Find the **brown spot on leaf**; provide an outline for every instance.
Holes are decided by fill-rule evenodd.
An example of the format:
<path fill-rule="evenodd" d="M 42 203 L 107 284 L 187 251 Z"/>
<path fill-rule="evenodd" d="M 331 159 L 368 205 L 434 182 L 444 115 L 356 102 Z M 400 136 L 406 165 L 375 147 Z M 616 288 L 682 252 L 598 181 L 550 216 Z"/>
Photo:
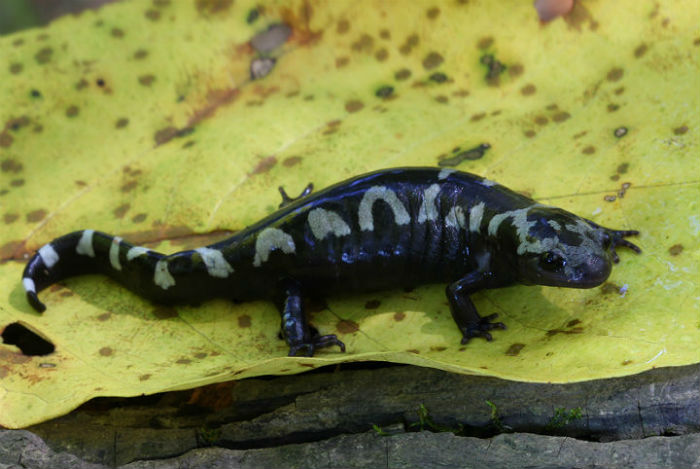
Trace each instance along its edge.
<path fill-rule="evenodd" d="M 534 122 L 538 125 L 543 126 L 548 124 L 549 120 L 546 116 L 540 115 L 539 115 L 534 118 Z"/>
<path fill-rule="evenodd" d="M 20 74 L 23 69 L 23 65 L 20 63 L 15 62 L 10 65 L 9 70 L 11 74 Z"/>
<path fill-rule="evenodd" d="M 142 75 L 138 77 L 138 80 L 141 85 L 146 86 L 151 86 L 153 82 L 154 82 L 156 77 L 152 74 L 148 74 L 146 75 Z"/>
<path fill-rule="evenodd" d="M 512 64 L 508 69 L 509 75 L 514 78 L 519 76 L 523 74 L 524 70 L 524 66 L 521 64 Z"/>
<path fill-rule="evenodd" d="M 119 28 L 115 27 L 111 29 L 111 35 L 116 38 L 123 38 L 125 34 L 123 30 Z"/>
<path fill-rule="evenodd" d="M 126 203 L 121 205 L 115 209 L 114 209 L 113 213 L 116 218 L 121 219 L 123 218 L 130 208 L 130 204 Z"/>
<path fill-rule="evenodd" d="M 632 363 L 633 363 L 633 361 L 628 359 L 629 360 L 625 360 L 621 362 L 621 365 L 624 366 L 628 365 Z"/>
<path fill-rule="evenodd" d="M 196 358 L 201 360 L 202 359 L 206 358 L 209 355 L 205 352 L 199 352 L 194 355 L 195 357 Z"/>
<path fill-rule="evenodd" d="M 159 11 L 153 9 L 149 9 L 144 12 L 144 16 L 148 19 L 152 21 L 157 21 L 159 20 L 161 15 Z"/>
<path fill-rule="evenodd" d="M 14 139 L 13 138 L 7 131 L 2 131 L 4 132 L 0 132 L 0 147 L 8 147 L 12 144 Z"/>
<path fill-rule="evenodd" d="M 485 111 L 480 113 L 473 114 L 470 118 L 470 121 L 475 122 L 482 120 L 486 115 Z"/>
<path fill-rule="evenodd" d="M 156 145 L 161 145 L 167 142 L 175 137 L 178 133 L 178 129 L 173 126 L 169 126 L 159 130 L 154 134 L 154 138 Z"/>
<path fill-rule="evenodd" d="M 298 164 L 302 161 L 302 157 L 298 156 L 290 156 L 292 157 L 288 157 L 281 163 L 286 167 L 290 167 L 294 166 Z"/>
<path fill-rule="evenodd" d="M 626 174 L 629 168 L 629 163 L 622 163 L 617 167 L 616 172 L 619 174 Z"/>
<path fill-rule="evenodd" d="M 66 108 L 65 115 L 70 118 L 74 117 L 78 115 L 80 110 L 78 106 L 74 105 L 70 105 L 67 109 Z"/>
<path fill-rule="evenodd" d="M 108 320 L 111 318 L 112 314 L 111 312 L 106 312 L 97 316 L 97 320 L 101 322 L 103 322 Z"/>
<path fill-rule="evenodd" d="M 267 172 L 275 166 L 277 162 L 276 156 L 270 156 L 260 160 L 256 166 L 253 170 L 251 174 L 262 174 Z"/>
<path fill-rule="evenodd" d="M 447 104 L 449 101 L 448 97 L 443 95 L 439 95 L 434 98 L 436 102 L 443 104 Z"/>
<path fill-rule="evenodd" d="M 37 209 L 26 214 L 26 221 L 31 223 L 36 222 L 43 220 L 46 216 L 48 212 L 46 210 L 42 209 Z"/>
<path fill-rule="evenodd" d="M 591 154 L 595 153 L 596 150 L 594 146 L 590 145 L 584 147 L 582 151 L 583 154 L 591 155 Z"/>
<path fill-rule="evenodd" d="M 566 327 L 573 327 L 581 323 L 581 320 L 577 319 L 573 319 L 567 323 Z"/>
<path fill-rule="evenodd" d="M 238 326 L 241 328 L 249 328 L 251 325 L 251 317 L 248 315 L 242 315 L 238 317 Z"/>
<path fill-rule="evenodd" d="M 367 309 L 371 310 L 376 309 L 380 306 L 381 302 L 381 301 L 377 299 L 372 299 L 374 300 L 368 300 L 365 304 L 365 309 Z"/>
<path fill-rule="evenodd" d="M 380 48 L 375 54 L 375 58 L 380 62 L 381 62 L 385 61 L 388 57 L 388 51 L 384 48 Z"/>
<path fill-rule="evenodd" d="M 139 60 L 146 58 L 148 55 L 148 51 L 144 49 L 139 49 L 134 53 L 133 57 L 134 59 Z"/>
<path fill-rule="evenodd" d="M 382 29 L 381 31 L 380 29 L 379 35 L 381 39 L 387 40 L 391 39 L 391 34 L 389 30 L 387 29 Z"/>
<path fill-rule="evenodd" d="M 567 329 L 555 329 L 549 330 L 545 333 L 547 337 L 551 337 L 558 334 L 563 334 L 568 335 L 579 334 L 583 333 L 584 329 L 581 327 L 574 327 L 574 328 L 566 330 Z"/>
<path fill-rule="evenodd" d="M 20 258 L 23 254 L 27 254 L 24 243 L 23 241 L 10 241 L 0 246 L 0 260 L 12 259 L 16 259 Z"/>
<path fill-rule="evenodd" d="M 505 353 L 508 356 L 518 356 L 520 352 L 525 346 L 525 344 L 519 343 L 512 343 Z"/>
<path fill-rule="evenodd" d="M 624 70 L 621 68 L 612 68 L 608 73 L 606 77 L 608 81 L 614 82 L 618 81 L 622 78 L 624 74 Z"/>
<path fill-rule="evenodd" d="M 25 184 L 25 180 L 20 178 L 21 179 L 13 179 L 10 183 L 11 186 L 14 187 L 20 187 L 24 185 Z"/>
<path fill-rule="evenodd" d="M 341 68 L 345 66 L 349 63 L 349 58 L 345 56 L 341 57 L 336 58 L 335 63 L 336 68 Z"/>
<path fill-rule="evenodd" d="M 51 59 L 53 54 L 53 49 L 50 47 L 45 47 L 41 49 L 35 54 L 35 59 L 38 64 L 44 64 L 48 63 Z"/>
<path fill-rule="evenodd" d="M 435 52 L 431 52 L 423 59 L 422 63 L 423 67 L 427 70 L 433 69 L 441 65 L 444 61 L 443 57 L 439 53 Z"/>
<path fill-rule="evenodd" d="M 126 127 L 129 123 L 129 119 L 127 118 L 119 118 L 116 122 L 115 124 L 115 128 L 120 129 Z"/>
<path fill-rule="evenodd" d="M 16 173 L 20 172 L 23 168 L 23 164 L 14 159 L 11 158 L 4 160 L 0 164 L 0 169 L 2 172 L 9 173 L 9 172 Z"/>
<path fill-rule="evenodd" d="M 145 213 L 140 213 L 132 217 L 132 219 L 131 219 L 133 223 L 140 223 L 146 220 L 147 216 L 147 214 Z"/>
<path fill-rule="evenodd" d="M 477 48 L 481 50 L 487 49 L 492 46 L 494 42 L 494 38 L 490 36 L 488 36 L 481 38 L 477 43 Z"/>
<path fill-rule="evenodd" d="M 150 379 L 151 375 L 152 374 L 142 374 L 144 375 L 140 375 L 139 378 L 140 381 L 146 381 Z"/>
<path fill-rule="evenodd" d="M 164 320 L 177 317 L 178 315 L 177 311 L 174 307 L 170 306 L 161 305 L 157 305 L 152 309 L 152 313 L 157 319 Z"/>
<path fill-rule="evenodd" d="M 7 213 L 3 215 L 3 220 L 5 224 L 10 224 L 17 220 L 19 217 L 19 215 L 15 213 Z"/>
<path fill-rule="evenodd" d="M 388 85 L 384 85 L 375 91 L 375 96 L 379 98 L 385 99 L 389 99 L 393 97 L 394 89 L 394 87 Z"/>
<path fill-rule="evenodd" d="M 99 350 L 99 354 L 102 356 L 111 356 L 113 353 L 114 352 L 112 348 L 110 347 L 103 347 Z"/>
<path fill-rule="evenodd" d="M 83 89 L 88 87 L 89 83 L 88 82 L 85 78 L 82 78 L 80 81 L 75 84 L 75 89 L 79 91 Z"/>
<path fill-rule="evenodd" d="M 187 358 L 181 358 L 176 361 L 177 364 L 181 364 L 186 365 L 191 363 L 191 360 Z"/>
<path fill-rule="evenodd" d="M 405 312 L 399 311 L 401 312 L 398 312 L 394 313 L 393 318 L 396 321 L 402 321 L 406 316 Z"/>
<path fill-rule="evenodd" d="M 337 330 L 341 333 L 346 334 L 357 332 L 359 329 L 359 325 L 355 322 L 351 320 L 339 320 L 336 326 Z"/>
<path fill-rule="evenodd" d="M 524 136 L 528 138 L 531 138 L 535 136 L 536 134 L 537 133 L 533 130 L 531 129 L 524 131 Z"/>
<path fill-rule="evenodd" d="M 563 122 L 569 119 L 571 116 L 568 112 L 562 111 L 555 113 L 552 117 L 552 121 L 559 123 Z"/>
<path fill-rule="evenodd" d="M 681 244 L 675 244 L 669 248 L 669 254 L 672 256 L 676 256 L 680 254 L 681 254 L 684 249 L 683 245 Z"/>
<path fill-rule="evenodd" d="M 342 19 L 340 20 L 339 20 L 336 26 L 336 32 L 339 34 L 343 34 L 347 33 L 350 29 L 350 24 L 348 20 L 346 19 Z"/>
<path fill-rule="evenodd" d="M 397 71 L 394 76 L 396 80 L 401 81 L 405 80 L 411 77 L 412 73 L 409 69 L 405 68 L 404 68 Z"/>
<path fill-rule="evenodd" d="M 648 46 L 643 43 L 634 49 L 634 56 L 635 58 L 639 58 L 643 57 L 646 53 L 648 49 Z"/>
<path fill-rule="evenodd" d="M 374 46 L 374 41 L 373 37 L 365 33 L 363 34 L 354 42 L 351 45 L 352 50 L 359 52 L 364 52 L 368 53 L 372 51 Z"/>
<path fill-rule="evenodd" d="M 688 126 L 684 125 L 673 129 L 674 136 L 675 135 L 682 135 L 686 133 L 689 129 L 688 130 Z"/>
<path fill-rule="evenodd" d="M 345 103 L 345 110 L 348 112 L 353 113 L 363 109 L 364 105 L 361 100 L 350 100 Z"/>
<path fill-rule="evenodd" d="M 196 8 L 199 14 L 216 14 L 224 12 L 228 10 L 233 4 L 233 0 L 196 0 Z"/>
<path fill-rule="evenodd" d="M 431 7 L 426 11 L 426 15 L 428 19 L 433 20 L 437 18 L 440 14 L 440 9 L 437 7 Z"/>
<path fill-rule="evenodd" d="M 610 104 L 608 104 L 607 108 L 608 112 L 613 112 L 617 111 L 620 107 L 618 104 L 612 103 Z"/>

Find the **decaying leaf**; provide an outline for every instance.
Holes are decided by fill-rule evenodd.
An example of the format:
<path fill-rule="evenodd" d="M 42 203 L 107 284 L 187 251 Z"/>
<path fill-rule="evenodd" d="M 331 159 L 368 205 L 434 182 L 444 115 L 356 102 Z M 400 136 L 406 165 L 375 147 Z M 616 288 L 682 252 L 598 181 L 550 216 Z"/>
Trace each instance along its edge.
<path fill-rule="evenodd" d="M 0 39 L 0 103 L 0 329 L 31 330 L 55 346 L 53 354 L 27 357 L 13 345 L 0 343 L 0 426 L 21 427 L 59 415 L 96 396 L 131 396 L 265 374 L 295 373 L 343 361 L 384 360 L 527 381 L 567 382 L 635 373 L 657 366 L 676 366 L 700 361 L 699 214 L 698 16 L 694 1 L 663 3 L 647 1 L 580 2 L 564 17 L 543 25 L 529 2 L 325 2 L 297 1 L 175 2 L 158 0 L 120 3 Z M 442 164 L 478 173 L 548 203 L 563 207 L 609 227 L 640 230 L 643 255 L 626 254 L 602 288 L 579 290 L 519 286 L 475 295 L 481 314 L 498 313 L 510 329 L 496 332 L 494 342 L 475 340 L 462 347 L 440 285 L 327 300 L 312 310 L 312 321 L 322 333 L 336 333 L 349 346 L 346 355 L 329 348 L 313 358 L 286 357 L 287 346 L 277 338 L 278 314 L 268 302 L 234 304 L 221 300 L 198 306 L 162 307 L 143 300 L 104 278 L 92 276 L 68 280 L 41 293 L 49 309 L 40 316 L 26 303 L 20 277 L 27 256 L 54 237 L 83 228 L 99 229 L 168 253 L 213 242 L 262 218 L 279 205 L 278 185 L 295 195 L 311 181 L 318 188 L 381 167 Z"/>

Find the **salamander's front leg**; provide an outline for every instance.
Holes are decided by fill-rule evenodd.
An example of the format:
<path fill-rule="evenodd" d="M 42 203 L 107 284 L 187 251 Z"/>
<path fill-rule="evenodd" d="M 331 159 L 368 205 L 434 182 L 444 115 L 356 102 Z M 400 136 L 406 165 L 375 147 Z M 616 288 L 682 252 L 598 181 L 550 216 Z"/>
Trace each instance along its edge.
<path fill-rule="evenodd" d="M 496 286 L 492 275 L 488 273 L 478 272 L 474 272 L 447 286 L 446 293 L 449 302 L 452 315 L 459 328 L 463 335 L 461 343 L 466 344 L 472 337 L 483 337 L 488 341 L 492 341 L 492 336 L 488 331 L 495 329 L 504 329 L 507 327 L 501 322 L 490 322 L 498 317 L 496 313 L 482 318 L 477 312 L 476 308 L 468 295 L 485 288 L 492 288 Z"/>
<path fill-rule="evenodd" d="M 315 349 L 335 345 L 339 346 L 342 352 L 345 352 L 345 344 L 334 335 L 319 335 L 318 332 L 309 327 L 304 313 L 302 296 L 300 286 L 295 282 L 286 282 L 282 289 L 282 299 L 280 307 L 280 311 L 282 316 L 281 325 L 281 332 L 283 336 L 290 348 L 289 352 L 289 356 L 296 356 L 300 351 L 304 351 L 306 356 L 313 356 Z"/>

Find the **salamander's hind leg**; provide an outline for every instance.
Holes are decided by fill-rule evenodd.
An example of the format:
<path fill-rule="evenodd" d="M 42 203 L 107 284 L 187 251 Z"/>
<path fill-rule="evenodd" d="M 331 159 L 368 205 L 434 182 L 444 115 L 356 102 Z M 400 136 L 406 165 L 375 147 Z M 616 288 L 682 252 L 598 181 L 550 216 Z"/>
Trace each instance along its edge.
<path fill-rule="evenodd" d="M 288 195 L 282 185 L 278 189 L 282 198 L 282 202 L 280 203 L 279 208 L 282 208 L 289 205 L 294 202 L 303 198 L 309 195 L 313 190 L 313 183 L 309 183 L 306 187 L 300 194 L 299 196 L 293 198 Z"/>
<path fill-rule="evenodd" d="M 290 348 L 289 352 L 289 356 L 294 356 L 303 351 L 306 356 L 313 356 L 316 349 L 335 345 L 339 346 L 342 352 L 345 352 L 345 345 L 334 335 L 319 335 L 315 329 L 310 328 L 307 322 L 304 311 L 301 289 L 297 282 L 286 282 L 281 290 L 282 296 L 279 306 L 282 318 L 281 321 L 281 332 L 283 337 L 286 341 Z"/>
<path fill-rule="evenodd" d="M 449 302 L 452 315 L 459 328 L 463 335 L 461 343 L 466 344 L 472 337 L 482 337 L 489 341 L 493 340 L 489 331 L 493 329 L 504 329 L 507 327 L 501 322 L 490 322 L 498 317 L 496 313 L 482 318 L 478 313 L 473 303 L 469 297 L 470 294 L 485 288 L 491 288 L 498 285 L 493 284 L 492 276 L 482 272 L 474 272 L 447 286 L 446 293 Z"/>

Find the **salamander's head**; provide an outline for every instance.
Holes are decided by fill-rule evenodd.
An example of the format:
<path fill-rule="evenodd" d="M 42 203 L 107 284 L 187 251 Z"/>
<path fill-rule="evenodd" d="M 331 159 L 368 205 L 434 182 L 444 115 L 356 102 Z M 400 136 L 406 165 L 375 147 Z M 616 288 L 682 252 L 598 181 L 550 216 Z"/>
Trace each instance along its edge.
<path fill-rule="evenodd" d="M 607 230 L 564 210 L 541 206 L 530 207 L 521 220 L 520 226 L 514 225 L 519 243 L 516 247 L 518 278 L 522 283 L 575 288 L 591 288 L 601 284 L 609 277 L 613 264 L 619 261 L 614 246 L 624 245 L 640 252 L 639 248 L 621 238 L 638 232 Z"/>

